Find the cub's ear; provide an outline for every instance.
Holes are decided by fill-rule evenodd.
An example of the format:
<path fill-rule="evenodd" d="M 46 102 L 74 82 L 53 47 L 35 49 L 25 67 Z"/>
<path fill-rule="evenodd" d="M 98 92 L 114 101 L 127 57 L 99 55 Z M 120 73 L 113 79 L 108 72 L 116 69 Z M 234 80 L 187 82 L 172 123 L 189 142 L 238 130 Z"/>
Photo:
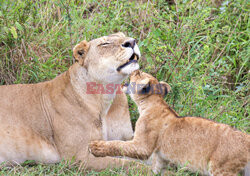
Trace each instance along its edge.
<path fill-rule="evenodd" d="M 165 82 L 161 81 L 159 82 L 160 84 L 162 92 L 162 95 L 163 97 L 167 95 L 169 91 L 170 93 L 171 89 L 171 88 L 169 84 Z"/>
<path fill-rule="evenodd" d="M 73 49 L 73 55 L 76 60 L 79 64 L 83 66 L 84 64 L 84 60 L 89 48 L 89 43 L 85 40 L 76 45 Z"/>
<path fill-rule="evenodd" d="M 121 37 L 125 37 L 125 34 L 122 32 L 118 32 L 110 35 L 111 36 L 116 36 Z"/>

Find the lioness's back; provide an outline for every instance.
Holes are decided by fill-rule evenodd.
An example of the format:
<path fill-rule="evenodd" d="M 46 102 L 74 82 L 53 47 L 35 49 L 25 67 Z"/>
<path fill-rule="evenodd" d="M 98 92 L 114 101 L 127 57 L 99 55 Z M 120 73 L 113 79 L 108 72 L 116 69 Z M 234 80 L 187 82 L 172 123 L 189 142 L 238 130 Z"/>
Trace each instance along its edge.
<path fill-rule="evenodd" d="M 17 99 L 22 98 L 27 99 L 25 98 L 29 98 L 32 93 L 34 97 L 34 93 L 38 92 L 38 90 L 36 89 L 40 88 L 35 85 L 37 84 L 14 84 L 12 85 L 6 85 L 0 86 L 0 97 L 2 101 L 1 100 L 0 105 L 4 105 L 9 103 L 10 102 L 14 103 Z"/>
<path fill-rule="evenodd" d="M 40 83 L 38 84 L 22 84 L 12 85 L 0 86 L 0 121 L 4 120 L 4 122 L 11 121 L 15 122 L 16 124 L 19 120 L 22 121 L 30 118 L 36 118 L 41 115 L 40 101 L 39 99 L 41 92 L 41 86 L 36 86 L 39 85 L 43 85 Z"/>

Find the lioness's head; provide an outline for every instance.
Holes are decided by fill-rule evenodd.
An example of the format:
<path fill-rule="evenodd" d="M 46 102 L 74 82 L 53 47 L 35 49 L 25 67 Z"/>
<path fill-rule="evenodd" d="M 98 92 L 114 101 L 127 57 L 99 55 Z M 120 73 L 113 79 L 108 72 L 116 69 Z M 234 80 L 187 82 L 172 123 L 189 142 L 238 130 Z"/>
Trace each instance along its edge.
<path fill-rule="evenodd" d="M 138 59 L 140 58 L 140 52 L 134 38 L 127 37 L 122 33 L 116 33 L 111 35 L 95 39 L 89 42 L 85 41 L 80 42 L 79 44 L 75 46 L 73 50 L 73 54 L 76 60 L 80 65 L 86 69 L 88 73 L 95 81 L 103 83 L 118 83 L 122 82 L 125 78 L 135 70 L 139 69 Z"/>
<path fill-rule="evenodd" d="M 130 77 L 130 83 L 126 85 L 123 86 L 123 91 L 131 96 L 131 98 L 135 101 L 141 100 L 152 95 L 156 95 L 164 97 L 171 89 L 170 85 L 162 81 L 161 82 L 157 82 L 159 81 L 151 75 L 146 73 L 139 70 L 137 70 L 132 73 Z"/>

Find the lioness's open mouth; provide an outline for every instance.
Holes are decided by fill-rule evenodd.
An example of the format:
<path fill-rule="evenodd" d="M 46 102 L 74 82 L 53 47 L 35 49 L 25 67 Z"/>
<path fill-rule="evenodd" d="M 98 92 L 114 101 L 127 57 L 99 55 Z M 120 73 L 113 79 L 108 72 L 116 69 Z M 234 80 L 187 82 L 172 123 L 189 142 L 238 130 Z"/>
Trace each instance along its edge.
<path fill-rule="evenodd" d="M 139 58 L 139 56 L 138 55 L 134 53 L 125 64 L 122 65 L 117 68 L 117 71 L 119 71 L 123 68 L 132 63 L 137 63 Z"/>

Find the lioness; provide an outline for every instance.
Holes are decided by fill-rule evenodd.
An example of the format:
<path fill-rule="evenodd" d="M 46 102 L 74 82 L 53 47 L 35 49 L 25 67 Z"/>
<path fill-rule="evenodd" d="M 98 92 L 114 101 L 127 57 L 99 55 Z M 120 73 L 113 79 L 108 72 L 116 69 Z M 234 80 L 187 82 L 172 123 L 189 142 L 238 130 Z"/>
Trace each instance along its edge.
<path fill-rule="evenodd" d="M 153 171 L 157 173 L 161 170 L 165 162 L 170 161 L 177 164 L 186 165 L 192 170 L 199 171 L 204 174 L 230 176 L 234 176 L 245 167 L 250 160 L 250 136 L 234 129 L 227 125 L 214 122 L 203 118 L 195 117 L 179 117 L 178 114 L 167 105 L 162 96 L 170 90 L 170 86 L 166 83 L 157 81 L 157 79 L 150 75 L 137 70 L 131 75 L 130 82 L 132 84 L 137 85 L 137 89 L 134 93 L 129 92 L 131 97 L 135 102 L 139 108 L 140 116 L 136 124 L 134 140 L 130 141 L 92 141 L 89 146 L 92 153 L 96 156 L 125 156 L 135 158 L 146 159 L 154 152 L 153 167 Z"/>
<path fill-rule="evenodd" d="M 72 157 L 85 162 L 87 168 L 98 170 L 103 169 L 109 166 L 119 166 L 123 164 L 120 159 L 108 157 L 104 158 L 97 158 L 88 152 L 87 148 L 89 140 L 96 140 L 98 139 L 111 140 L 115 139 L 124 140 L 132 139 L 133 133 L 129 115 L 127 99 L 124 93 L 116 95 L 116 89 L 107 93 L 88 94 L 88 83 L 95 83 L 102 86 L 119 84 L 133 71 L 140 69 L 137 60 L 140 56 L 140 52 L 138 47 L 133 38 L 126 37 L 123 33 L 118 33 L 92 40 L 89 42 L 83 41 L 74 47 L 73 54 L 77 62 L 70 67 L 68 71 L 58 76 L 53 80 L 37 84 L 0 86 L 0 163 L 5 162 L 14 164 L 23 162 L 26 160 L 33 160 L 44 163 L 56 163 L 63 159 L 72 159 Z"/>

